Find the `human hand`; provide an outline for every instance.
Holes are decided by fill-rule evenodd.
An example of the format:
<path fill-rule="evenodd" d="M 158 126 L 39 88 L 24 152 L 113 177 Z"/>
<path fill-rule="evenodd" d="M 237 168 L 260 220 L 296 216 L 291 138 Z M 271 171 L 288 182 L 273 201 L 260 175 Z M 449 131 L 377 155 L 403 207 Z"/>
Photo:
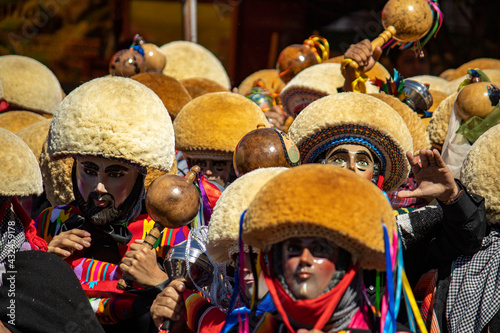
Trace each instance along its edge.
<path fill-rule="evenodd" d="M 57 255 L 63 259 L 65 259 L 75 252 L 90 247 L 91 243 L 91 235 L 88 231 L 79 229 L 73 229 L 66 231 L 62 232 L 52 238 L 48 245 L 48 252 L 53 253 Z"/>
<path fill-rule="evenodd" d="M 298 333 L 323 333 L 322 331 L 314 329 L 312 330 L 303 329 L 302 327 L 302 329 L 298 329 L 297 332 Z"/>
<path fill-rule="evenodd" d="M 156 254 L 156 250 L 143 245 L 144 241 L 140 238 L 130 245 L 130 250 L 126 252 L 119 267 L 124 274 L 125 279 L 129 278 L 139 285 L 145 287 L 150 287 L 155 286 L 168 279 L 168 275 L 158 267 Z"/>
<path fill-rule="evenodd" d="M 160 327 L 166 318 L 167 319 L 174 321 L 174 326 L 179 326 L 182 324 L 186 325 L 183 315 L 186 310 L 183 296 L 182 294 L 186 289 L 184 282 L 180 279 L 176 279 L 169 283 L 169 285 L 159 294 L 157 296 L 150 309 L 150 313 L 156 327 Z M 171 328 L 171 332 L 181 332 L 184 330 L 179 330 Z"/>
<path fill-rule="evenodd" d="M 360 74 L 362 74 L 368 71 L 373 68 L 373 67 L 380 57 L 382 53 L 382 49 L 378 47 L 372 50 L 371 42 L 367 39 L 366 39 L 356 44 L 352 44 L 349 48 L 344 55 L 344 59 L 353 59 L 358 65 L 358 69 L 351 65 L 347 65 L 345 69 L 345 81 L 343 91 L 352 91 L 351 83 L 357 78 L 356 71 Z"/>
<path fill-rule="evenodd" d="M 268 111 L 264 113 L 267 118 L 271 127 L 274 127 L 282 131 L 283 131 L 286 118 L 279 107 L 280 106 L 274 106 Z"/>
<path fill-rule="evenodd" d="M 405 198 L 412 197 L 423 198 L 430 202 L 435 198 L 443 202 L 447 202 L 453 199 L 457 199 L 459 195 L 459 189 L 449 168 L 445 163 L 436 149 L 430 150 L 421 150 L 419 155 L 421 164 L 418 163 L 418 159 L 409 151 L 406 155 L 410 164 L 418 186 L 414 191 L 401 191 L 397 194 L 399 198 Z"/>

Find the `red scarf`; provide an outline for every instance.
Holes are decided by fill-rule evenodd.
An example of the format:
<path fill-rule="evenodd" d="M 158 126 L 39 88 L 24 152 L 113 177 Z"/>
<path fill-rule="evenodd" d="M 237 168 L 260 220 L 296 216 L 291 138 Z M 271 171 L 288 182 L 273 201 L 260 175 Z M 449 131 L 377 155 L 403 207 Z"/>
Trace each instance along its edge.
<path fill-rule="evenodd" d="M 315 324 L 313 328 L 321 331 L 333 314 L 337 306 L 345 291 L 353 279 L 359 268 L 359 264 L 350 267 L 339 283 L 332 289 L 328 292 L 314 299 L 297 300 L 293 300 L 283 287 L 279 281 L 268 268 L 273 267 L 272 258 L 268 255 L 269 266 L 265 265 L 264 256 L 261 256 L 261 266 L 263 269 L 265 280 L 274 303 L 284 322 L 290 332 L 295 333 L 295 331 L 292 327 L 288 318 L 288 315 L 296 320 L 306 324 Z"/>

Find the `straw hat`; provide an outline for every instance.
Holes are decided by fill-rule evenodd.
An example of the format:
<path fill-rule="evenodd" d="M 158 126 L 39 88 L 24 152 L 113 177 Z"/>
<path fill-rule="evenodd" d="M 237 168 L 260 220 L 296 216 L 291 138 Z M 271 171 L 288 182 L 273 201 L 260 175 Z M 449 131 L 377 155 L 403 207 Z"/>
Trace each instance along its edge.
<path fill-rule="evenodd" d="M 58 80 L 51 70 L 37 60 L 28 57 L 15 55 L 0 56 L 0 80 L 2 83 L 4 96 L 5 100 L 9 102 L 11 108 L 17 108 L 20 110 L 28 110 L 48 114 L 53 114 L 59 104 L 62 100 L 62 90 Z"/>
<path fill-rule="evenodd" d="M 181 84 L 184 86 L 191 96 L 192 99 L 211 92 L 228 92 L 229 90 L 212 80 L 205 78 L 199 77 L 191 78 L 180 80 Z"/>
<path fill-rule="evenodd" d="M 255 196 L 266 182 L 287 169 L 282 167 L 277 167 L 273 168 L 263 168 L 254 170 L 238 178 L 226 188 L 218 200 L 211 217 L 208 234 L 207 243 L 207 252 L 213 260 L 219 263 L 229 263 L 233 254 L 239 252 L 238 245 L 238 241 L 240 221 L 240 216 L 246 209 Z"/>
<path fill-rule="evenodd" d="M 161 74 L 162 73 L 145 72 L 132 76 L 133 79 L 143 84 L 155 92 L 162 101 L 170 115 L 171 119 L 175 119 L 180 109 L 192 99 L 186 88 L 175 78 Z"/>
<path fill-rule="evenodd" d="M 500 165 L 498 162 L 500 158 L 500 125 L 496 125 L 481 135 L 473 145 L 462 165 L 461 176 L 461 180 L 468 190 L 485 198 L 485 202 L 488 224 L 492 225 L 500 223 Z"/>
<path fill-rule="evenodd" d="M 17 196 L 40 195 L 43 191 L 42 179 L 37 160 L 30 149 L 22 139 L 6 129 L 0 128 L 0 142 L 3 142 L 0 146 L 0 158 L 2 167 L 0 169 L 0 196 Z"/>
<path fill-rule="evenodd" d="M 282 105 L 286 113 L 293 117 L 295 117 L 308 105 L 314 101 L 328 95 L 337 94 L 339 88 L 342 88 L 345 80 L 341 73 L 340 64 L 327 62 L 308 67 L 299 73 L 285 86 L 280 94 Z M 367 81 L 367 93 L 377 93 L 379 88 Z"/>
<path fill-rule="evenodd" d="M 48 147 L 51 157 L 56 159 L 63 158 L 73 155 L 91 155 L 119 159 L 140 167 L 169 171 L 175 158 L 173 126 L 168 113 L 160 98 L 150 89 L 135 80 L 129 78 L 108 76 L 89 81 L 71 92 L 58 107 L 50 126 Z"/>
<path fill-rule="evenodd" d="M 38 122 L 46 120 L 46 118 L 39 114 L 33 112 L 27 111 L 8 111 L 0 113 L 0 127 L 8 130 L 14 133 L 20 130 Z"/>
<path fill-rule="evenodd" d="M 225 88 L 230 89 L 231 85 L 229 78 L 222 64 L 214 54 L 204 47 L 196 43 L 185 41 L 173 41 L 160 47 L 161 51 L 166 54 L 167 64 L 163 70 L 163 74 L 175 77 L 180 80 L 195 77 L 204 77 L 212 80 L 218 83 Z"/>
<path fill-rule="evenodd" d="M 446 138 L 449 122 L 450 117 L 453 110 L 453 106 L 458 92 L 448 96 L 442 101 L 434 112 L 430 120 L 427 128 L 432 146 L 441 150 L 443 144 Z"/>
<path fill-rule="evenodd" d="M 264 114 L 256 104 L 241 95 L 229 92 L 207 93 L 194 99 L 183 107 L 177 116 L 173 124 L 176 135 L 176 148 L 191 158 L 205 158 L 227 160 L 232 159 L 235 148 L 242 137 L 249 132 L 257 128 L 260 123 L 270 127 Z"/>
<path fill-rule="evenodd" d="M 403 119 L 395 110 L 386 103 L 372 96 L 365 94 L 346 92 L 325 97 L 312 103 L 302 111 L 292 124 L 289 130 L 289 135 L 299 148 L 302 164 L 314 162 L 317 156 L 328 149 L 332 148 L 336 145 L 352 143 L 364 145 L 374 153 L 382 163 L 381 168 L 384 178 L 382 188 L 387 192 L 395 189 L 406 180 L 410 169 L 405 152 L 413 150 L 413 143 L 411 134 Z"/>
<path fill-rule="evenodd" d="M 417 155 L 421 149 L 429 149 L 431 146 L 428 134 L 426 130 L 426 126 L 422 120 L 417 113 L 412 110 L 409 106 L 401 101 L 397 98 L 393 96 L 382 93 L 376 94 L 369 94 L 380 99 L 388 104 L 395 109 L 398 114 L 402 117 L 408 128 L 410 132 L 413 139 L 413 154 Z"/>
<path fill-rule="evenodd" d="M 500 70 L 496 69 L 484 69 L 483 72 L 488 78 L 491 82 L 499 86 L 500 86 Z M 448 87 L 448 93 L 452 93 L 457 92 L 460 86 L 465 79 L 467 79 L 467 75 L 463 75 L 449 82 Z"/>
<path fill-rule="evenodd" d="M 447 97 L 450 95 L 440 90 L 429 89 L 429 91 L 431 94 L 433 99 L 433 103 L 431 107 L 429 109 L 430 112 L 434 112 L 442 101 Z"/>
<path fill-rule="evenodd" d="M 450 82 L 442 78 L 437 76 L 427 75 L 417 75 L 419 76 L 414 76 L 407 79 L 416 81 L 423 84 L 427 84 L 429 85 L 429 89 L 436 90 L 440 91 L 444 93 L 449 94 L 449 90 Z"/>
<path fill-rule="evenodd" d="M 214 92 L 228 92 L 229 90 L 218 83 L 210 79 L 202 77 L 192 77 L 194 78 L 189 78 L 180 80 L 181 84 L 185 87 L 198 87 L 204 90 L 209 93 Z"/>
<path fill-rule="evenodd" d="M 486 69 L 500 69 L 500 60 L 491 58 L 479 58 L 470 61 L 463 64 L 454 71 L 452 75 L 448 75 L 447 80 L 451 81 L 461 77 L 467 74 L 467 70 L 472 68 L 475 69 L 485 70 Z"/>
<path fill-rule="evenodd" d="M 42 150 L 43 145 L 48 135 L 49 130 L 51 122 L 51 119 L 46 119 L 41 121 L 27 127 L 15 133 L 20 137 L 30 148 L 33 153 L 38 160 Z"/>
<path fill-rule="evenodd" d="M 351 171 L 330 165 L 310 164 L 289 169 L 274 177 L 265 184 L 252 201 L 245 216 L 242 236 L 245 243 L 253 247 L 265 250 L 272 245 L 294 237 L 317 237 L 327 239 L 351 253 L 354 262 L 359 261 L 361 268 L 385 270 L 385 258 L 383 224 L 387 226 L 388 234 L 392 235 L 396 223 L 391 206 L 385 196 L 374 184 Z"/>

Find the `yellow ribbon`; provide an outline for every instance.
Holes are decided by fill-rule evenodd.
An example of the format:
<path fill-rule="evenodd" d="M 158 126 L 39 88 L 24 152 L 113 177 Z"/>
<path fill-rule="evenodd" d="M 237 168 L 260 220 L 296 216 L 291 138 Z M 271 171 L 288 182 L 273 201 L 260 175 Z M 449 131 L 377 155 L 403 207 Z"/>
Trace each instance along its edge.
<path fill-rule="evenodd" d="M 366 82 L 368 81 L 368 77 L 364 75 L 365 74 L 361 75 L 357 69 L 353 72 L 355 72 L 356 79 L 351 83 L 352 91 L 355 92 L 362 93 L 366 93 L 367 89 L 366 88 Z M 349 59 L 343 59 L 341 62 L 341 72 L 345 79 L 346 75 L 346 68 L 350 63 L 354 61 L 355 60 Z"/>
<path fill-rule="evenodd" d="M 319 36 L 315 35 L 311 35 L 308 39 L 304 41 L 303 45 L 309 46 L 311 48 L 315 55 L 318 62 L 319 63 L 321 63 L 329 59 L 329 44 L 326 38 Z M 318 52 L 318 48 L 321 52 L 321 56 Z"/>
<path fill-rule="evenodd" d="M 262 252 L 260 249 L 258 252 L 256 263 L 256 276 L 259 277 L 261 272 L 262 268 L 260 265 L 260 257 L 262 256 Z M 257 296 L 256 293 L 257 288 L 255 287 L 254 286 L 253 290 L 250 309 L 251 308 L 252 310 L 254 307 Z M 256 285 L 258 282 L 259 281 L 254 281 L 254 285 Z"/>
<path fill-rule="evenodd" d="M 428 332 L 423 320 L 419 309 L 415 299 L 409 282 L 406 275 L 405 271 L 403 269 L 402 275 L 403 283 L 408 301 L 409 301 L 411 308 L 415 317 L 416 322 L 419 328 L 421 333 L 426 333 Z"/>

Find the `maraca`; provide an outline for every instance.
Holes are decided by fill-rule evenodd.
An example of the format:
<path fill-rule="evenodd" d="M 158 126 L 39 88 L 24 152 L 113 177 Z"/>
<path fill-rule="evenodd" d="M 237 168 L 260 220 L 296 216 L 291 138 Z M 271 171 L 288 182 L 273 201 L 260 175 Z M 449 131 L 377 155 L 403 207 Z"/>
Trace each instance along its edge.
<path fill-rule="evenodd" d="M 198 212 L 200 201 L 199 193 L 196 187 L 193 183 L 197 177 L 197 173 L 201 171 L 200 167 L 195 165 L 191 169 L 184 178 L 176 175 L 163 175 L 154 180 L 149 187 L 146 196 L 145 203 L 148 213 L 155 222 L 154 226 L 145 238 L 143 245 L 148 247 L 153 248 L 164 227 L 171 228 L 178 228 L 186 225 L 193 220 Z M 128 286 L 127 282 L 122 278 L 118 283 L 118 289 L 126 289 Z"/>
<path fill-rule="evenodd" d="M 118 76 L 130 77 L 137 74 L 147 72 L 154 72 L 161 73 L 166 65 L 166 56 L 156 45 L 149 43 L 145 43 L 140 35 L 135 35 L 131 46 L 127 49 L 120 50 L 113 55 L 109 64 L 109 72 L 111 75 Z"/>
<path fill-rule="evenodd" d="M 407 42 L 415 41 L 425 36 L 432 26 L 433 16 L 431 8 L 429 4 L 426 0 L 389 0 L 384 7 L 382 13 L 382 24 L 387 31 L 390 26 L 394 27 L 395 32 L 390 36 L 400 41 Z"/>
<path fill-rule="evenodd" d="M 401 44 L 401 48 L 406 47 L 406 44 L 413 43 L 419 48 L 423 47 L 432 36 L 436 34 L 442 23 L 442 15 L 435 0 L 389 0 L 384 7 L 382 13 L 382 23 L 385 30 L 375 39 L 371 42 L 372 48 L 381 47 L 388 42 L 390 43 Z M 359 67 L 354 61 L 349 64 L 355 68 Z M 434 21 L 434 13 L 436 13 L 436 20 Z"/>
<path fill-rule="evenodd" d="M 299 150 L 293 141 L 284 133 L 276 129 L 270 128 L 259 128 L 250 132 L 243 137 L 238 144 L 233 155 L 233 165 L 235 172 L 238 177 L 257 168 L 270 167 L 289 167 L 298 166 L 300 159 Z"/>
<path fill-rule="evenodd" d="M 329 46 L 327 41 L 323 37 L 317 36 L 311 36 L 309 39 L 305 40 L 303 44 L 294 44 L 287 47 L 280 53 L 277 62 L 277 68 L 279 76 L 285 84 L 287 83 L 301 71 L 306 68 L 326 60 L 329 58 Z"/>
<path fill-rule="evenodd" d="M 167 62 L 166 56 L 157 45 L 150 43 L 145 43 L 141 45 L 144 50 L 144 55 L 146 66 L 146 72 L 152 72 L 161 73 L 165 67 Z"/>
<path fill-rule="evenodd" d="M 484 119 L 500 101 L 500 88 L 492 82 L 475 82 L 467 85 L 459 91 L 456 100 L 456 110 L 461 119 L 465 122 L 475 116 Z"/>
<path fill-rule="evenodd" d="M 124 49 L 115 53 L 111 59 L 109 65 L 109 73 L 114 76 L 118 76 L 129 77 L 140 73 L 145 72 L 146 68 L 144 57 L 137 51 L 133 49 Z"/>
<path fill-rule="evenodd" d="M 146 43 L 140 35 L 136 34 L 133 41 L 132 47 L 135 49 L 139 47 L 142 48 L 144 58 L 146 67 L 146 72 L 151 72 L 162 73 L 162 72 L 166 65 L 166 57 L 164 53 L 157 45 L 150 43 Z"/>

